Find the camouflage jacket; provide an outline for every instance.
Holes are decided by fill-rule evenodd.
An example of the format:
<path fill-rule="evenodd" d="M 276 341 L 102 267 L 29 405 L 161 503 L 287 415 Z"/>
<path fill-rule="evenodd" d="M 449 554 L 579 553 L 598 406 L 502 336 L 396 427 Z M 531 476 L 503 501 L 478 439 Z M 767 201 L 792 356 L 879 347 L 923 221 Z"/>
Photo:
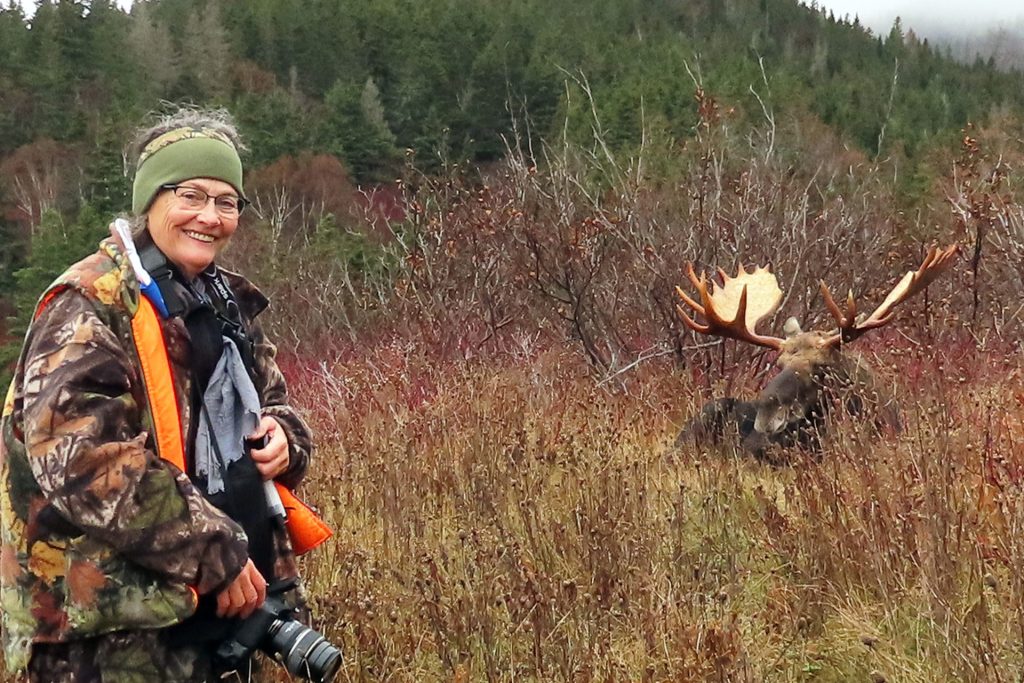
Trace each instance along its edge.
<path fill-rule="evenodd" d="M 115 241 L 107 239 L 97 252 L 68 269 L 44 295 L 45 307 L 29 329 L 0 420 L 0 623 L 7 668 L 17 672 L 26 666 L 33 642 L 62 642 L 115 631 L 161 628 L 181 621 L 194 612 L 198 594 L 218 592 L 235 577 L 247 561 L 247 540 L 241 528 L 206 500 L 185 473 L 155 455 L 152 422 L 130 325 L 141 295 L 133 271 Z M 255 343 L 255 381 L 266 414 L 277 418 L 289 439 L 291 462 L 279 481 L 294 488 L 306 470 L 313 446 L 307 426 L 289 405 L 285 383 L 274 359 L 276 351 L 254 319 L 268 301 L 242 277 L 225 272 Z M 161 320 L 185 434 L 189 434 L 190 412 L 189 335 L 180 319 Z M 296 576 L 294 555 L 283 531 L 275 536 L 277 578 Z"/>

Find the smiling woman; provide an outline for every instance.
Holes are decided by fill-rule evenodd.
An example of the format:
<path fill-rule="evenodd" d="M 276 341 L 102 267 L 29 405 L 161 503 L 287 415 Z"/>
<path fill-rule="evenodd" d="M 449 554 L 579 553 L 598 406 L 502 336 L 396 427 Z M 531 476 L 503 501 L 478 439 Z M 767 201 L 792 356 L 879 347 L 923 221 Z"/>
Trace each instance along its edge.
<path fill-rule="evenodd" d="M 193 178 L 176 185 L 164 185 L 145 216 L 150 235 L 160 251 L 190 279 L 194 278 L 211 265 L 219 253 L 226 245 L 237 228 L 242 200 L 234 187 L 222 181 L 208 178 Z"/>
<path fill-rule="evenodd" d="M 183 681 L 218 680 L 242 662 L 225 663 L 214 656 L 215 648 L 264 602 L 270 585 L 281 587 L 273 603 L 303 607 L 290 531 L 271 514 L 276 495 L 289 499 L 289 523 L 298 511 L 289 490 L 303 478 L 313 446 L 307 426 L 288 402 L 288 391 L 257 317 L 269 302 L 249 281 L 217 267 L 216 259 L 235 233 L 245 205 L 239 135 L 226 112 L 185 109 L 140 132 L 131 156 L 136 160 L 132 207 L 133 237 L 115 228 L 96 253 L 71 266 L 44 294 L 28 334 L 3 411 L 0 468 L 0 604 L 6 667 L 35 681 L 89 682 L 112 680 Z"/>
<path fill-rule="evenodd" d="M 175 265 L 187 279 L 191 280 L 211 265 L 237 229 L 240 211 L 244 208 L 242 166 L 238 151 L 239 141 L 232 125 L 213 116 L 204 117 L 188 111 L 145 131 L 136 143 L 138 163 L 133 188 L 133 212 L 145 221 L 149 236 L 165 257 Z"/>

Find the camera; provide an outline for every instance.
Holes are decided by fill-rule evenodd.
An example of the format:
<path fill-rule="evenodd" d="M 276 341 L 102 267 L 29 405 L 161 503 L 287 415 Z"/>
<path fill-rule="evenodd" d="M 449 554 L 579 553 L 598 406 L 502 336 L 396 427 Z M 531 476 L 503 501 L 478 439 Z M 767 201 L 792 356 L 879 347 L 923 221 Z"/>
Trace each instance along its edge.
<path fill-rule="evenodd" d="M 283 666 L 291 675 L 317 683 L 331 683 L 342 662 L 342 653 L 321 634 L 297 620 L 293 609 L 286 604 L 280 596 L 292 586 L 287 584 L 283 586 L 273 586 L 262 605 L 246 619 L 239 621 L 235 629 L 217 647 L 214 658 L 218 668 L 225 671 L 242 670 L 248 663 L 249 659 L 256 650 L 261 650 Z"/>

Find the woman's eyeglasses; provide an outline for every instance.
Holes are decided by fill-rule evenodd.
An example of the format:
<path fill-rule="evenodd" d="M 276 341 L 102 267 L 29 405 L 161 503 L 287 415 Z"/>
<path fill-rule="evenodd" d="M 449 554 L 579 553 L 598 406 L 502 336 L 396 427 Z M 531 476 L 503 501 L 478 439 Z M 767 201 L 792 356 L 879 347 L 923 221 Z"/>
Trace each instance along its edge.
<path fill-rule="evenodd" d="M 217 213 L 224 217 L 237 217 L 244 209 L 248 203 L 246 199 L 233 194 L 227 194 L 212 196 L 200 189 L 190 186 L 168 184 L 160 187 L 164 190 L 171 190 L 186 209 L 198 211 L 202 211 L 212 198 Z"/>

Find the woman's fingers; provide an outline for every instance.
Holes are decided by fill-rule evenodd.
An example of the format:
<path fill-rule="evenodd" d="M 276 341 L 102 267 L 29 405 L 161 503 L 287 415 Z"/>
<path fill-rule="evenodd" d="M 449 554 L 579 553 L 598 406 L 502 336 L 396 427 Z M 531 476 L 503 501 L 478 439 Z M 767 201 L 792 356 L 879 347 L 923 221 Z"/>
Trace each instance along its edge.
<path fill-rule="evenodd" d="M 251 450 L 250 454 L 260 473 L 265 480 L 272 480 L 286 470 L 290 460 L 290 451 L 288 441 L 284 431 L 273 417 L 266 416 L 262 419 L 254 437 L 259 438 L 265 435 L 269 437 L 267 444 L 263 448 Z"/>
<path fill-rule="evenodd" d="M 224 589 L 217 595 L 217 613 L 219 617 L 229 618 L 233 617 L 246 618 L 265 601 L 266 593 L 266 581 L 249 559 L 241 573 Z"/>

